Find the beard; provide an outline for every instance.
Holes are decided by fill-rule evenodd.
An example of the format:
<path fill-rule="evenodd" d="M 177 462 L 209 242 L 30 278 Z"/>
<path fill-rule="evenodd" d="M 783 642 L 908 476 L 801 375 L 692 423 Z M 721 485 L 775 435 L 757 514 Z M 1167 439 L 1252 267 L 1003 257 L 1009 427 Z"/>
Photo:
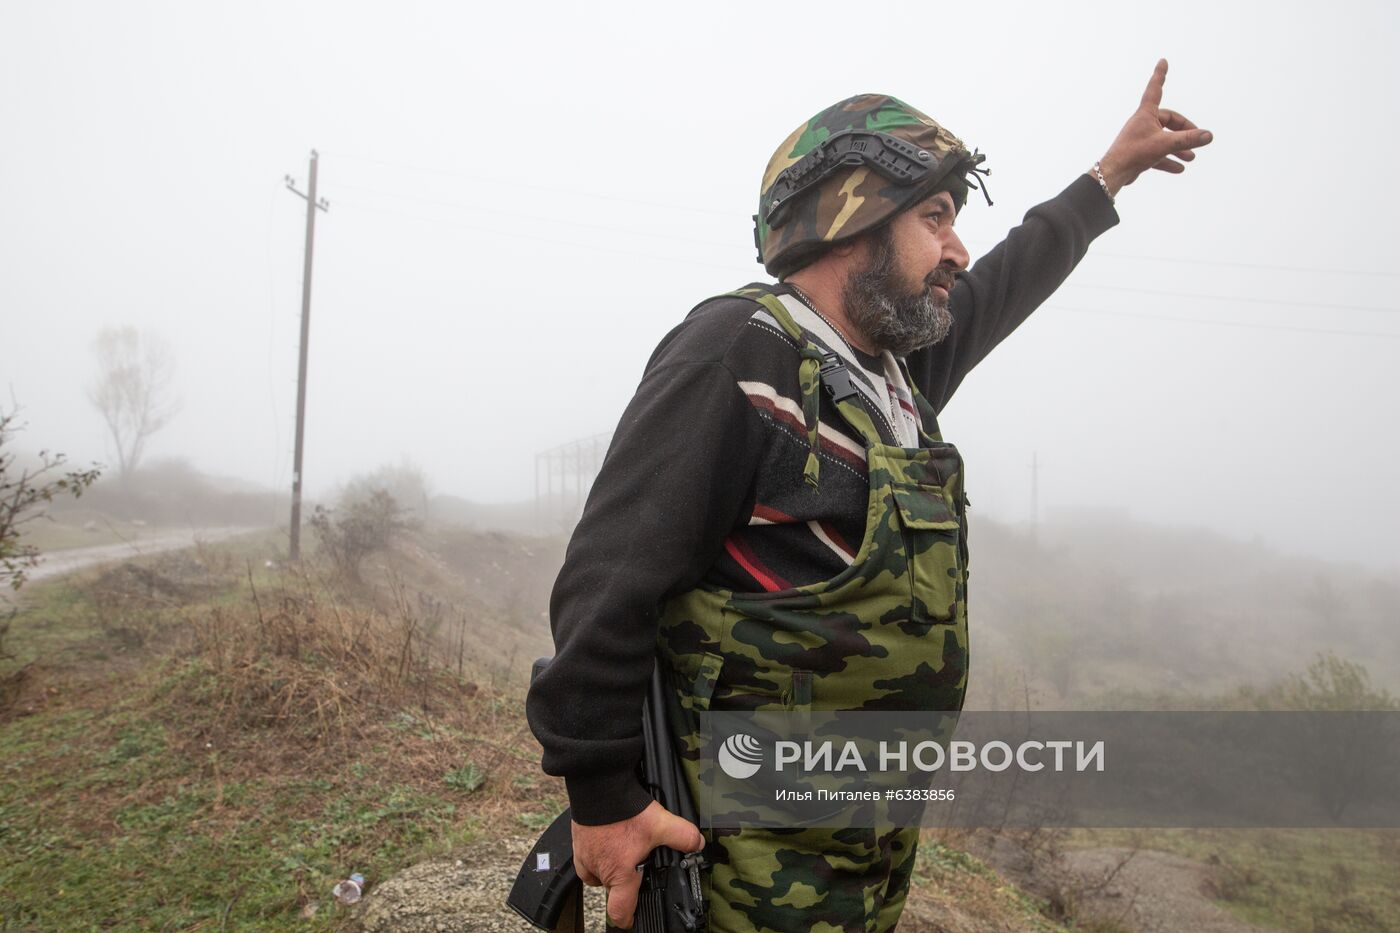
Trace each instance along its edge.
<path fill-rule="evenodd" d="M 938 343 L 949 334 L 953 321 L 946 299 L 937 299 L 931 291 L 935 284 L 950 292 L 954 282 L 954 274 L 951 268 L 940 266 L 928 274 L 919 290 L 910 292 L 905 287 L 890 227 L 886 226 L 872 234 L 872 255 L 866 267 L 850 274 L 843 288 L 844 311 L 851 322 L 878 350 L 889 350 L 894 356 L 905 356 L 918 349 Z"/>

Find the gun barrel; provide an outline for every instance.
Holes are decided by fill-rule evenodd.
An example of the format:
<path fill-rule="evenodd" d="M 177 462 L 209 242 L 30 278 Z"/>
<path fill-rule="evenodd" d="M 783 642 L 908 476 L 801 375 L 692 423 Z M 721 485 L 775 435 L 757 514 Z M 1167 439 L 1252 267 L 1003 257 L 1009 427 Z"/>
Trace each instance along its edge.
<path fill-rule="evenodd" d="M 689 933 L 703 929 L 705 913 L 699 873 L 703 860 L 697 855 L 685 855 L 666 846 L 661 846 L 652 852 L 651 865 L 643 880 L 643 898 L 650 892 L 659 892 L 666 908 L 659 926 L 639 912 L 636 929 L 641 933 Z M 668 687 L 661 665 L 658 660 L 644 706 L 644 730 L 648 737 L 644 767 L 647 779 L 659 801 L 669 811 L 693 823 L 698 823 L 694 804 L 690 797 L 672 739 L 667 714 L 666 691 Z"/>
<path fill-rule="evenodd" d="M 676 814 L 694 823 L 695 817 L 688 793 L 681 792 L 683 779 L 677 757 L 671 742 L 671 731 L 666 716 L 665 679 L 659 663 L 652 676 L 648 709 L 650 732 L 654 732 L 659 738 L 659 753 L 657 779 L 664 797 L 663 805 Z"/>

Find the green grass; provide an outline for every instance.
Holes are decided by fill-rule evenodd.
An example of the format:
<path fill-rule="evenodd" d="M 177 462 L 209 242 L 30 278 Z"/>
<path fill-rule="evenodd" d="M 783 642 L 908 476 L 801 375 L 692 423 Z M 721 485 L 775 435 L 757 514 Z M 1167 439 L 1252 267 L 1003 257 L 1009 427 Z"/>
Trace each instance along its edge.
<path fill-rule="evenodd" d="M 343 930 L 350 917 L 329 895 L 335 882 L 358 870 L 371 886 L 423 858 L 446 854 L 478 837 L 482 821 L 466 809 L 490 777 L 480 765 L 467 763 L 426 776 L 402 775 L 397 768 L 403 745 L 376 743 L 303 766 L 304 738 L 297 729 L 224 732 L 211 743 L 221 728 L 201 698 L 214 695 L 215 675 L 197 658 L 164 663 L 161 630 L 219 605 L 248 611 L 247 564 L 259 589 L 272 593 L 276 574 L 262 566 L 267 542 L 254 538 L 220 544 L 220 566 L 193 604 L 141 612 L 151 637 L 145 645 L 121 646 L 102 616 L 91 582 L 100 571 L 29 585 L 5 643 L 14 657 L 0 662 L 0 676 L 36 659 L 62 689 L 28 715 L 0 720 L 0 929 Z M 413 748 L 455 740 L 456 732 L 416 712 L 387 717 L 400 728 L 385 730 Z M 118 668 L 106 663 L 127 652 L 131 658 Z M 159 565 L 159 554 L 141 561 Z"/>
<path fill-rule="evenodd" d="M 12 621 L 3 646 L 13 658 L 0 660 L 0 674 L 40 658 L 48 660 L 70 656 L 73 651 L 104 635 L 90 600 L 82 590 L 62 580 L 52 580 L 27 585 L 21 590 L 22 598 L 19 611 Z M 97 650 L 98 660 L 105 660 L 109 647 Z"/>
<path fill-rule="evenodd" d="M 1400 831 L 1269 829 L 1186 829 L 1178 830 L 1081 830 L 1071 837 L 1075 846 L 1132 845 L 1178 854 L 1211 865 L 1217 901 L 1243 920 L 1299 933 L 1368 933 L 1378 930 L 1400 930 Z"/>
<path fill-rule="evenodd" d="M 444 783 L 448 786 L 468 793 L 477 790 L 484 782 L 487 775 L 473 762 L 468 762 L 465 766 L 448 772 L 444 777 Z"/>
<path fill-rule="evenodd" d="M 103 599 L 90 584 L 99 572 L 28 586 L 8 643 L 22 658 L 0 663 L 0 674 L 34 657 L 42 660 L 41 689 L 57 683 L 62 690 L 35 703 L 31 714 L 0 721 L 0 930 L 343 930 L 354 924 L 329 895 L 335 882 L 358 870 L 370 889 L 423 858 L 462 853 L 465 846 L 513 833 L 534 834 L 552 822 L 565 804 L 562 784 L 538 771 L 538 751 L 525 734 L 521 698 L 485 688 L 457 692 L 445 681 L 422 681 L 439 692 L 420 705 L 418 687 L 350 700 L 354 745 L 336 745 L 310 719 L 263 726 L 268 705 L 235 690 L 241 677 L 260 690 L 301 675 L 316 684 L 335 653 L 326 641 L 219 673 L 206 657 L 162 657 L 171 629 L 224 607 L 228 619 L 256 625 L 246 581 L 250 564 L 268 621 L 291 612 L 291 625 L 305 621 L 286 601 L 314 598 L 322 619 L 332 610 L 320 598 L 262 566 L 275 541 L 253 536 L 210 548 L 213 586 L 191 585 L 191 605 L 151 608 L 143 619 L 157 636 L 119 652 L 110 624 L 102 625 Z M 1063 929 L 1039 914 L 1040 905 L 974 859 L 950 847 L 926 842 L 917 870 L 937 901 L 1016 929 Z M 249 703 L 247 716 L 219 714 L 218 704 L 231 696 Z"/>
<path fill-rule="evenodd" d="M 948 844 L 933 834 L 925 833 L 920 841 L 913 874 L 912 887 L 920 891 L 937 892 L 932 900 L 947 902 L 963 909 L 974 908 L 971 915 L 994 917 L 1001 923 L 995 927 L 1031 931 L 1059 931 L 1067 928 L 1046 916 L 1046 902 L 1009 883 L 975 855 Z"/>
<path fill-rule="evenodd" d="M 328 896 L 334 882 L 357 870 L 372 884 L 427 855 L 441 853 L 474 837 L 473 824 L 450 789 L 439 793 L 408 785 L 363 782 L 350 767 L 337 774 L 287 779 L 260 778 L 223 782 L 209 763 L 174 753 L 178 743 L 171 726 L 146 719 L 135 703 L 106 710 L 47 711 L 0 726 L 0 892 L 0 928 L 81 929 L 94 928 L 182 930 L 224 921 L 240 929 L 337 929 L 346 918 Z M 303 904 L 319 902 L 314 918 L 301 919 Z"/>
<path fill-rule="evenodd" d="M 114 626 L 123 620 L 115 618 L 110 607 L 101 605 L 93 584 L 105 572 L 103 568 L 91 568 L 55 579 L 27 583 L 18 593 L 18 609 L 1 646 L 12 657 L 0 659 L 0 676 L 39 658 L 49 665 L 81 666 L 110 659 L 136 646 L 111 637 Z M 275 532 L 261 530 L 222 541 L 206 549 L 206 553 L 217 558 L 218 567 L 206 576 L 211 589 L 199 596 L 200 609 L 241 604 L 247 600 L 249 573 L 255 586 L 266 591 L 276 583 L 275 571 L 265 567 L 267 554 L 274 553 L 282 537 Z M 162 626 L 179 620 L 178 610 L 142 608 L 141 629 L 154 637 Z M 180 554 L 199 554 L 198 548 L 143 556 L 129 563 L 156 567 Z"/>

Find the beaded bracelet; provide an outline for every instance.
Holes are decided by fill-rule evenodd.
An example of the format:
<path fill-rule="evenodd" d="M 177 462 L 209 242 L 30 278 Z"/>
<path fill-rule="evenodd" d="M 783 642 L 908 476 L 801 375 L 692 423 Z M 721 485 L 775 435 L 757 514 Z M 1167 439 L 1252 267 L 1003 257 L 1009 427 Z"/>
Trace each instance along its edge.
<path fill-rule="evenodd" d="M 1100 162 L 1096 161 L 1093 166 L 1093 173 L 1101 187 L 1105 195 L 1109 200 L 1111 205 L 1115 205 L 1115 200 L 1109 189 L 1102 172 Z"/>

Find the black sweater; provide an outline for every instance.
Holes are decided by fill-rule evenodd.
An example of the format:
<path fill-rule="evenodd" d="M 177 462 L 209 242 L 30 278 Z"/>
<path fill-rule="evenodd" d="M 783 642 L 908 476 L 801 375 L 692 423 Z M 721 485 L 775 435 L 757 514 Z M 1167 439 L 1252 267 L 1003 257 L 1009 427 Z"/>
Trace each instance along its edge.
<path fill-rule="evenodd" d="M 664 338 L 650 360 L 635 396 L 623 415 L 569 546 L 551 598 L 551 622 L 557 657 L 529 690 L 528 722 L 544 749 L 543 770 L 564 777 L 575 821 L 595 825 L 627 819 L 651 802 L 634 775 L 642 748 L 640 709 L 651 676 L 661 604 L 702 581 L 738 591 L 770 590 L 828 579 L 847 565 L 864 532 L 868 488 L 859 438 L 854 437 L 822 393 L 821 481 L 816 491 L 804 483 L 801 469 L 809 448 L 800 420 L 796 345 L 744 299 L 722 298 L 701 304 Z M 1076 266 L 1092 239 L 1118 222 L 1116 213 L 1095 181 L 1085 174 L 1054 198 L 1033 208 L 1007 238 L 960 276 L 949 298 L 955 324 L 945 340 L 908 356 L 910 375 L 936 411 L 941 411 L 966 374 L 1055 290 Z"/>

